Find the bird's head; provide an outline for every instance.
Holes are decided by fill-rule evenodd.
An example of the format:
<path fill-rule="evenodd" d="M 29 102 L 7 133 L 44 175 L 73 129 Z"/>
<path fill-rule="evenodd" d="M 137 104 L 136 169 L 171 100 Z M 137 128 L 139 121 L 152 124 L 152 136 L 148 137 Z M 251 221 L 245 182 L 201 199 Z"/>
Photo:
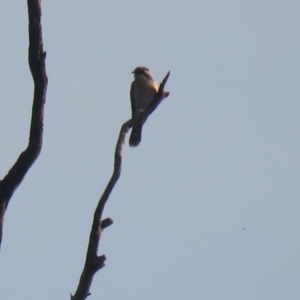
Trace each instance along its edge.
<path fill-rule="evenodd" d="M 133 72 L 132 70 L 132 72 L 136 78 L 137 75 L 141 75 L 144 76 L 148 78 L 152 78 L 151 72 L 150 71 L 147 67 L 139 66 L 135 68 Z"/>

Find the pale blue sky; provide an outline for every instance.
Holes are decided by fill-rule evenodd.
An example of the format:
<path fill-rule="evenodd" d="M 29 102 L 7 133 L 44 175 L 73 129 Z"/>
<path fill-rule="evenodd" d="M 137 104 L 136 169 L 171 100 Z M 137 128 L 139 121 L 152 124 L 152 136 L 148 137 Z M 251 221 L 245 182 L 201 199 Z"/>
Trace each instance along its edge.
<path fill-rule="evenodd" d="M 147 65 L 159 82 L 170 69 L 171 75 L 166 87 L 171 94 L 148 120 L 144 128 L 142 144 L 133 150 L 126 143 L 121 177 L 110 198 L 104 214 L 114 219 L 114 225 L 105 230 L 98 253 L 107 255 L 106 267 L 94 277 L 90 299 L 173 300 L 297 300 L 300 294 L 300 243 L 299 239 L 300 217 L 300 122 L 299 118 L 300 104 L 300 44 L 299 40 L 300 18 L 300 1 L 254 0 L 209 1 L 193 0 L 112 1 L 42 0 L 43 36 L 49 82 L 45 112 L 44 145 L 40 156 L 13 197 L 5 217 L 4 238 L 0 255 L 0 297 L 4 299 L 69 299 L 69 294 L 75 291 L 83 264 L 94 208 L 111 174 L 113 163 L 113 152 L 121 124 L 130 117 L 129 85 L 132 79 L 131 71 L 138 65 Z M 0 100 L 0 176 L 4 175 L 27 143 L 32 100 L 32 81 L 27 61 L 28 38 L 26 1 L 2 0 L 0 6 Z"/>

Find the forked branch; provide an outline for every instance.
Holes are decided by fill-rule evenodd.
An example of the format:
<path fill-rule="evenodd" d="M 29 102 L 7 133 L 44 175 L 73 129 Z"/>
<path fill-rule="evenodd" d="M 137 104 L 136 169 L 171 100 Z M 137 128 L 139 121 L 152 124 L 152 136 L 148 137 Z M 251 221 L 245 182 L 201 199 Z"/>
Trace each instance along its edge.
<path fill-rule="evenodd" d="M 97 271 L 104 267 L 104 263 L 106 258 L 104 255 L 98 256 L 98 249 L 102 232 L 105 228 L 111 225 L 114 222 L 110 219 L 101 220 L 105 205 L 121 173 L 122 157 L 122 152 L 126 134 L 130 129 L 140 121 L 148 117 L 169 94 L 168 92 L 164 91 L 164 87 L 169 77 L 170 73 L 169 71 L 159 86 L 158 93 L 147 109 L 126 122 L 122 126 L 119 135 L 115 150 L 113 173 L 97 205 L 94 215 L 93 222 L 90 234 L 85 263 L 79 282 L 77 289 L 74 295 L 71 295 L 71 300 L 84 300 L 90 295 L 89 291 L 92 283 L 93 278 Z"/>

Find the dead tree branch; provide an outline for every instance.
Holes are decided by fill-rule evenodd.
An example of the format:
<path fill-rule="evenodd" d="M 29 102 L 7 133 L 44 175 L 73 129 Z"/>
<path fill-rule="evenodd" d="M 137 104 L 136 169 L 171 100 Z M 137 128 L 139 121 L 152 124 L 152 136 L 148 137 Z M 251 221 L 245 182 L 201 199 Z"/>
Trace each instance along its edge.
<path fill-rule="evenodd" d="M 29 20 L 29 51 L 28 56 L 29 64 L 34 83 L 34 90 L 31 123 L 28 146 L 20 155 L 15 163 L 4 178 L 0 182 L 0 247 L 2 242 L 3 229 L 4 215 L 10 200 L 14 192 L 24 178 L 27 172 L 38 157 L 42 147 L 43 133 L 44 106 L 46 98 L 47 83 L 48 81 L 45 68 L 45 61 L 46 53 L 43 49 L 42 31 L 41 22 L 41 5 L 40 0 L 27 0 Z"/>
<path fill-rule="evenodd" d="M 157 95 L 146 110 L 123 124 L 121 128 L 115 150 L 113 173 L 98 203 L 95 211 L 87 250 L 85 263 L 79 282 L 77 289 L 74 295 L 71 295 L 71 300 L 84 300 L 90 295 L 89 291 L 92 283 L 93 278 L 97 271 L 104 267 L 106 258 L 104 255 L 99 256 L 97 254 L 102 231 L 114 222 L 110 219 L 101 220 L 103 211 L 106 203 L 121 173 L 122 157 L 122 152 L 126 134 L 129 130 L 141 120 L 146 118 L 156 109 L 163 99 L 169 96 L 169 93 L 164 91 L 164 87 L 171 72 L 168 72 L 160 85 Z"/>

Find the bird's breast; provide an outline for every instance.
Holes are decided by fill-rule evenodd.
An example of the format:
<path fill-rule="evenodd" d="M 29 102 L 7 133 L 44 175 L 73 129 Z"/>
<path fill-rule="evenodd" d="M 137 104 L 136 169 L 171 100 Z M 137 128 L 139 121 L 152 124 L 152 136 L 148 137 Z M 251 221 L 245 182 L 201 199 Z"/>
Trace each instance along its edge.
<path fill-rule="evenodd" d="M 136 79 L 134 85 L 133 94 L 132 92 L 133 99 L 135 103 L 135 107 L 140 111 L 142 111 L 146 109 L 152 101 L 154 98 L 156 94 L 158 89 L 157 87 L 157 83 L 153 80 L 148 79 L 146 80 L 141 80 L 137 78 Z"/>

